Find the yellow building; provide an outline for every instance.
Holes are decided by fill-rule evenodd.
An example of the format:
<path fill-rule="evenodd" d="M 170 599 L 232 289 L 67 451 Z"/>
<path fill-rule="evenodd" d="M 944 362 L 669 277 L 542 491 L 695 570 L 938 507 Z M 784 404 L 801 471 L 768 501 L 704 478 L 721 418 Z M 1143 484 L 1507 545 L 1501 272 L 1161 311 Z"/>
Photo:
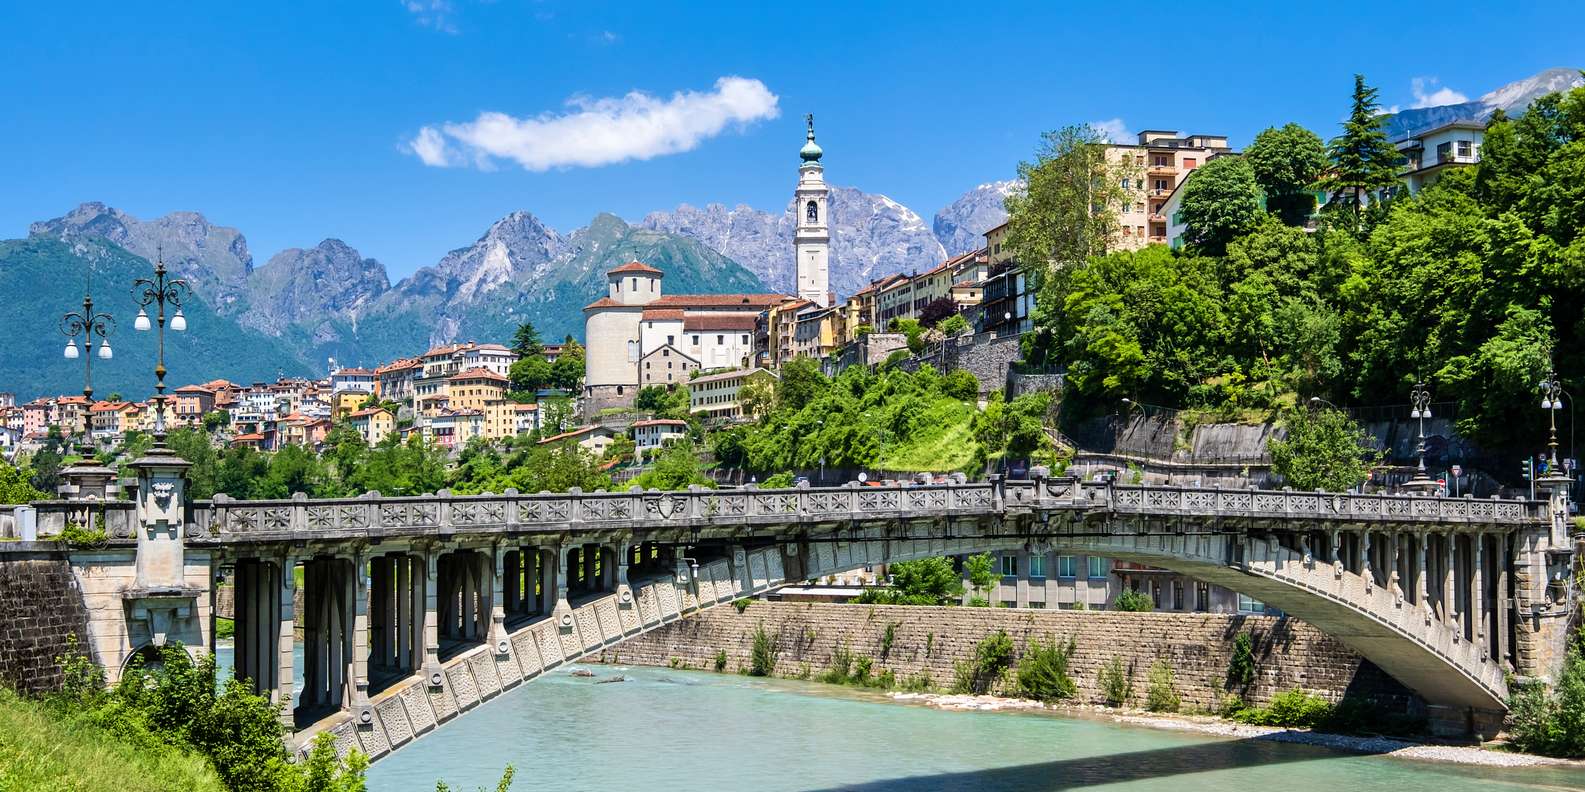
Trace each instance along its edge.
<path fill-rule="evenodd" d="M 335 394 L 332 404 L 333 417 L 340 418 L 349 416 L 361 410 L 365 402 L 371 398 L 371 394 L 358 391 L 342 391 Z"/>
<path fill-rule="evenodd" d="M 368 445 L 374 445 L 379 443 L 395 429 L 396 419 L 391 413 L 377 406 L 353 412 L 347 416 L 349 426 L 360 434 Z"/>
<path fill-rule="evenodd" d="M 504 401 L 510 380 L 506 376 L 484 368 L 474 368 L 457 373 L 447 379 L 447 408 L 454 411 L 461 410 L 483 410 L 487 403 Z"/>
<path fill-rule="evenodd" d="M 759 381 L 774 383 L 778 379 L 775 373 L 762 368 L 734 370 L 701 376 L 690 382 L 690 412 L 712 418 L 738 418 L 744 415 L 739 399 L 741 388 L 750 382 Z"/>

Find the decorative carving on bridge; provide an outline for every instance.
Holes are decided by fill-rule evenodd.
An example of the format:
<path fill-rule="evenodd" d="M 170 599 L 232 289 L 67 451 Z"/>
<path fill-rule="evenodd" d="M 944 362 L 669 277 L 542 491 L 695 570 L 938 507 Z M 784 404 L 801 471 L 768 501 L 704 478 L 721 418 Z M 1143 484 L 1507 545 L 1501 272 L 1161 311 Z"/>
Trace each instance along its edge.
<path fill-rule="evenodd" d="M 1199 513 L 1210 512 L 1216 510 L 1216 499 L 1214 491 L 1191 490 L 1183 493 L 1183 509 Z"/>
<path fill-rule="evenodd" d="M 1280 512 L 1287 511 L 1284 507 L 1284 497 L 1279 493 L 1270 493 L 1258 492 L 1254 494 L 1253 505 L 1253 511 L 1260 512 Z"/>
<path fill-rule="evenodd" d="M 843 512 L 848 510 L 845 493 L 837 492 L 823 492 L 815 491 L 806 496 L 809 513 L 818 514 L 825 514 Z"/>
<path fill-rule="evenodd" d="M 453 524 L 468 526 L 485 525 L 500 525 L 506 523 L 506 503 L 502 501 L 463 501 L 453 503 L 451 511 L 451 520 Z"/>
<path fill-rule="evenodd" d="M 859 507 L 861 511 L 872 511 L 895 510 L 900 508 L 899 490 L 891 489 L 873 489 L 860 490 L 859 501 Z"/>
<path fill-rule="evenodd" d="M 687 503 L 686 496 L 663 493 L 661 494 L 645 495 L 645 505 L 646 517 L 664 520 L 669 520 L 676 516 L 686 515 L 687 509 Z"/>
<path fill-rule="evenodd" d="M 402 502 L 400 503 L 382 503 L 379 507 L 379 516 L 381 525 L 389 527 L 436 527 L 439 523 L 439 503 L 422 503 Z"/>
<path fill-rule="evenodd" d="M 787 514 L 798 513 L 798 498 L 797 494 L 775 493 L 768 494 L 757 494 L 753 495 L 755 508 L 758 514 Z"/>

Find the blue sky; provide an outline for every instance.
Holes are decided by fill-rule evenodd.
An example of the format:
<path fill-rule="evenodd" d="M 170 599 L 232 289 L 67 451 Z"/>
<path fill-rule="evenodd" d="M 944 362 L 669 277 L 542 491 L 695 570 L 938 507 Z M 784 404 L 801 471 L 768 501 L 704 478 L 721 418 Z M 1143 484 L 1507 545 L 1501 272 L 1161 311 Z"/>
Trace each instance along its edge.
<path fill-rule="evenodd" d="M 23 236 L 30 221 L 57 216 L 84 200 L 100 200 L 144 218 L 187 208 L 245 232 L 258 265 L 276 251 L 333 236 L 382 261 L 397 278 L 475 239 L 495 218 L 522 208 L 565 231 L 606 210 L 631 220 L 685 202 L 782 207 L 793 186 L 804 112 L 815 112 L 829 181 L 887 194 L 926 217 L 974 184 L 1010 176 L 1044 129 L 1117 119 L 1125 129 L 1166 128 L 1229 134 L 1240 147 L 1265 126 L 1298 120 L 1330 138 L 1346 108 L 1351 73 L 1362 71 L 1390 105 L 1411 106 L 1443 90 L 1471 97 L 1553 66 L 1585 66 L 1585 16 L 1580 3 L 1425 6 L 1408 16 L 1379 3 L 1249 3 L 1152 11 L 1150 4 L 616 3 L 548 0 L 216 3 L 21 3 L 0 5 L 5 67 L 0 69 L 0 238 Z"/>

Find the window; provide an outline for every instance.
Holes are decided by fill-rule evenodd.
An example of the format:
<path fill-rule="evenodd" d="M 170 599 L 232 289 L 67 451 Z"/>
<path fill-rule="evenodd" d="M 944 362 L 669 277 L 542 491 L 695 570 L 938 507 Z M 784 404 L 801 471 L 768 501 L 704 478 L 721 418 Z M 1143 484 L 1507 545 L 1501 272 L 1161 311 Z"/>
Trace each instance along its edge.
<path fill-rule="evenodd" d="M 1209 584 L 1202 582 L 1195 582 L 1195 610 L 1203 612 L 1208 611 L 1210 606 L 1209 589 Z"/>
<path fill-rule="evenodd" d="M 1151 596 L 1154 609 L 1161 610 L 1162 602 L 1162 588 L 1160 582 L 1153 582 L 1151 588 Z"/>
<path fill-rule="evenodd" d="M 692 336 L 692 344 L 696 346 L 700 343 L 700 337 L 697 333 Z"/>
<path fill-rule="evenodd" d="M 724 335 L 717 335 L 716 345 L 720 345 L 724 344 Z"/>
<path fill-rule="evenodd" d="M 1001 565 L 1001 573 L 1003 577 L 1017 577 L 1017 555 L 1005 554 L 1000 557 Z"/>
<path fill-rule="evenodd" d="M 1194 169 L 1197 165 L 1197 158 L 1184 158 L 1183 162 L 1185 169 Z"/>
<path fill-rule="evenodd" d="M 1240 593 L 1238 596 L 1238 603 L 1237 608 L 1239 612 L 1260 613 L 1264 612 L 1265 608 L 1263 603 L 1244 594 Z"/>
<path fill-rule="evenodd" d="M 1030 601 L 1027 606 L 1032 609 L 1045 609 L 1046 605 L 1044 601 Z"/>
<path fill-rule="evenodd" d="M 749 337 L 746 333 L 741 336 L 741 344 L 749 344 Z"/>
<path fill-rule="evenodd" d="M 668 335 L 667 338 L 667 342 L 666 342 L 668 346 L 672 345 L 675 343 L 673 335 Z M 669 349 L 667 353 L 669 356 Z"/>
<path fill-rule="evenodd" d="M 1172 585 L 1173 587 L 1173 610 L 1184 610 L 1184 590 L 1182 582 L 1175 580 Z"/>
<path fill-rule="evenodd" d="M 636 277 L 632 279 L 632 283 L 631 288 L 636 291 L 638 284 L 638 280 Z"/>
<path fill-rule="evenodd" d="M 1090 556 L 1087 558 L 1088 566 L 1088 577 L 1092 579 L 1105 578 L 1107 569 L 1107 562 L 1105 558 L 1096 556 Z"/>
<path fill-rule="evenodd" d="M 1472 141 L 1465 140 L 1461 140 L 1457 142 L 1457 155 L 1461 158 L 1467 158 L 1472 156 Z"/>
<path fill-rule="evenodd" d="M 807 222 L 812 223 L 818 222 L 818 206 L 816 201 L 811 200 L 806 203 L 806 218 Z"/>
<path fill-rule="evenodd" d="M 1044 578 L 1046 575 L 1046 558 L 1044 554 L 1035 554 L 1030 556 L 1029 561 L 1029 575 L 1033 578 Z"/>

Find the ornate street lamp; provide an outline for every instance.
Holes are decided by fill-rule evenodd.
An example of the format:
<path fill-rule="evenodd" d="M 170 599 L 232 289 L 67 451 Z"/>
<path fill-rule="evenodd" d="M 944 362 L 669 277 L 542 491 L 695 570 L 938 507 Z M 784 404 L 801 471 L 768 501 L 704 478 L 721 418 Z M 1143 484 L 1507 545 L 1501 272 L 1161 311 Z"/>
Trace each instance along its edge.
<path fill-rule="evenodd" d="M 1547 377 L 1538 385 L 1543 397 L 1541 404 L 1541 408 L 1548 411 L 1550 428 L 1549 443 L 1548 443 L 1550 454 L 1548 477 L 1557 477 L 1561 475 L 1557 450 L 1558 445 L 1556 423 L 1556 413 L 1562 406 L 1562 398 L 1563 390 L 1555 374 L 1555 370 L 1549 370 Z"/>
<path fill-rule="evenodd" d="M 166 371 L 164 363 L 164 331 L 168 321 L 171 330 L 181 332 L 186 330 L 186 321 L 181 309 L 182 299 L 191 292 L 185 280 L 168 278 L 162 255 L 157 258 L 153 279 L 137 279 L 133 286 L 133 296 L 141 307 L 133 325 L 138 332 L 151 330 L 151 321 L 146 309 L 152 305 L 157 307 L 153 325 L 157 336 L 156 388 L 155 440 L 157 446 L 162 446 L 165 438 L 165 420 L 166 402 L 164 378 Z M 167 320 L 166 311 L 167 304 L 175 308 L 174 314 Z"/>
<path fill-rule="evenodd" d="M 1436 482 L 1429 478 L 1425 462 L 1425 445 L 1424 420 L 1433 416 L 1430 407 L 1431 394 L 1423 382 L 1417 382 L 1411 392 L 1411 405 L 1410 418 L 1418 421 L 1418 437 L 1416 450 L 1418 461 L 1416 474 L 1406 485 L 1410 490 L 1428 491 L 1437 487 Z"/>
<path fill-rule="evenodd" d="M 91 401 L 93 392 L 91 377 L 91 368 L 95 347 L 95 337 L 98 337 L 98 356 L 106 361 L 112 358 L 113 353 L 108 341 L 108 335 L 115 329 L 115 322 L 109 313 L 96 313 L 91 295 L 91 275 L 90 271 L 90 287 L 86 287 L 81 310 L 64 314 L 61 321 L 61 331 L 69 338 L 63 354 L 66 359 L 75 359 L 81 356 L 84 360 L 84 397 Z M 76 339 L 80 334 L 83 338 L 83 347 L 80 355 Z"/>

